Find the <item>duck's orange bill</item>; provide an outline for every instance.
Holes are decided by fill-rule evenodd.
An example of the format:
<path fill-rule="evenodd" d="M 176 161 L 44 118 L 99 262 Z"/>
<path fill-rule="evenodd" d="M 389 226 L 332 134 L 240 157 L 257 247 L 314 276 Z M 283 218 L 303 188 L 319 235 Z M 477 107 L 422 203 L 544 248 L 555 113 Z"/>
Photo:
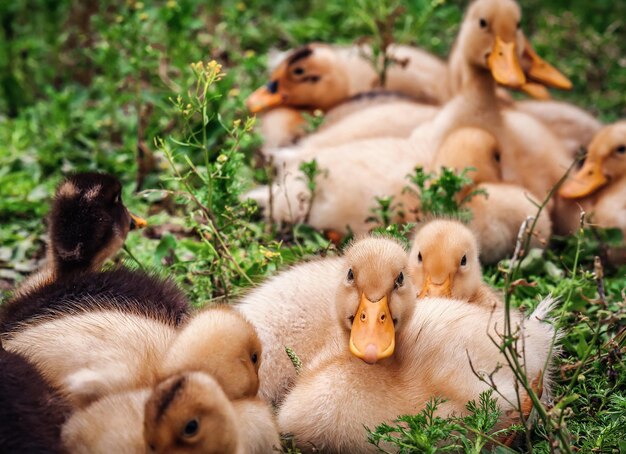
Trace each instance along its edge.
<path fill-rule="evenodd" d="M 131 213 L 129 213 L 131 218 L 130 227 L 131 230 L 133 230 L 146 227 L 147 226 L 147 222 L 146 220 Z"/>
<path fill-rule="evenodd" d="M 246 105 L 250 112 L 254 114 L 259 113 L 283 104 L 283 97 L 279 92 L 273 93 L 268 90 L 267 86 L 262 86 L 253 92 L 246 101 Z"/>
<path fill-rule="evenodd" d="M 608 181 L 602 170 L 602 162 L 595 160 L 587 160 L 581 169 L 573 176 L 568 179 L 561 187 L 559 191 L 559 195 L 564 198 L 571 199 L 581 198 L 591 194 L 601 187 L 605 185 Z"/>
<path fill-rule="evenodd" d="M 573 87 L 572 82 L 553 66 L 541 58 L 534 50 L 527 39 L 525 39 L 524 55 L 531 60 L 531 66 L 527 73 L 528 77 L 543 84 L 556 88 L 565 90 L 569 90 Z"/>
<path fill-rule="evenodd" d="M 372 364 L 393 354 L 395 347 L 395 332 L 393 320 L 389 309 L 387 296 L 382 297 L 381 299 L 375 302 L 370 301 L 363 293 L 360 299 L 360 303 L 354 318 L 350 338 L 350 350 L 352 354 L 366 362 Z"/>
<path fill-rule="evenodd" d="M 552 99 L 548 90 L 545 86 L 538 83 L 532 82 L 528 82 L 521 86 L 521 90 L 530 96 L 535 99 L 542 100 L 547 100 Z"/>
<path fill-rule="evenodd" d="M 520 65 L 518 57 L 516 53 L 515 42 L 508 43 L 496 36 L 495 42 L 491 53 L 487 61 L 490 70 L 494 78 L 499 84 L 514 88 L 520 88 L 526 81 L 524 73 Z"/>
<path fill-rule="evenodd" d="M 431 297 L 452 297 L 452 280 L 449 276 L 445 279 L 443 283 L 433 283 L 430 275 L 427 275 L 425 283 L 421 291 L 418 296 L 418 298 Z"/>

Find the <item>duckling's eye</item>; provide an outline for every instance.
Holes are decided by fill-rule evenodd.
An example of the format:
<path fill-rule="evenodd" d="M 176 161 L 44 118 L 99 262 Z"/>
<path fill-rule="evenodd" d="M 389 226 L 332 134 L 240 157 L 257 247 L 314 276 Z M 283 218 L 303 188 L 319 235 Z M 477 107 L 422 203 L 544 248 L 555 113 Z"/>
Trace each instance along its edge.
<path fill-rule="evenodd" d="M 347 279 L 350 283 L 351 282 L 354 280 L 354 275 L 352 269 L 350 268 L 347 275 Z"/>
<path fill-rule="evenodd" d="M 119 193 L 115 196 L 114 203 L 116 203 L 116 204 L 121 202 L 121 193 Z"/>
<path fill-rule="evenodd" d="M 488 24 L 486 20 L 482 18 L 479 20 L 479 24 L 481 28 L 486 28 Z"/>
<path fill-rule="evenodd" d="M 272 94 L 273 94 L 277 93 L 278 87 L 278 81 L 274 80 L 267 83 L 266 87 L 268 91 Z"/>
<path fill-rule="evenodd" d="M 198 433 L 199 427 L 199 423 L 197 419 L 193 419 L 189 421 L 188 421 L 183 430 L 183 436 L 186 437 L 191 437 Z"/>
<path fill-rule="evenodd" d="M 520 29 L 521 27 L 521 21 L 518 21 L 516 25 L 517 29 Z"/>
<path fill-rule="evenodd" d="M 463 256 L 460 263 L 461 266 L 464 267 L 467 265 L 467 260 L 466 255 L 463 255 Z"/>
<path fill-rule="evenodd" d="M 422 257 L 421 252 L 418 252 L 418 258 L 417 256 L 418 262 L 418 263 L 422 263 Z"/>
<path fill-rule="evenodd" d="M 615 151 L 620 154 L 622 154 L 626 153 L 626 145 L 621 145 L 617 147 Z"/>
<path fill-rule="evenodd" d="M 251 360 L 253 364 L 256 364 L 258 360 L 258 356 L 256 352 L 254 352 L 251 356 Z"/>
<path fill-rule="evenodd" d="M 292 71 L 294 75 L 300 75 L 304 74 L 305 71 L 304 70 L 302 67 L 297 67 Z"/>
<path fill-rule="evenodd" d="M 500 163 L 501 157 L 500 153 L 498 152 L 496 152 L 494 156 L 494 158 L 496 162 Z"/>
<path fill-rule="evenodd" d="M 394 284 L 394 288 L 396 289 L 402 286 L 404 281 L 404 277 L 403 272 L 400 272 L 396 279 Z"/>

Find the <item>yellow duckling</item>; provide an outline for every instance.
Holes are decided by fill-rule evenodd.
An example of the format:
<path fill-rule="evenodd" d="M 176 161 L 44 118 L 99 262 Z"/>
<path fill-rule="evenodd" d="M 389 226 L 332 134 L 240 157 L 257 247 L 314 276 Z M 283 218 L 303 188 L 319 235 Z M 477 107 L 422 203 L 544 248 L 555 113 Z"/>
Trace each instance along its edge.
<path fill-rule="evenodd" d="M 471 231 L 460 222 L 451 220 L 434 220 L 420 227 L 415 237 L 409 256 L 409 272 L 418 293 L 418 298 L 431 297 L 442 297 L 468 301 L 473 304 L 480 304 L 490 307 L 502 304 L 501 300 L 491 288 L 482 281 L 482 274 L 479 259 L 478 245 L 475 237 Z"/>
<path fill-rule="evenodd" d="M 591 142 L 583 166 L 563 184 L 559 191 L 560 197 L 574 202 L 586 211 L 589 215 L 589 220 L 592 224 L 602 227 L 611 227 L 620 228 L 626 238 L 626 121 L 620 121 L 601 129 Z M 578 214 L 574 213 L 568 220 L 565 230 L 574 231 L 578 224 Z"/>
<path fill-rule="evenodd" d="M 237 308 L 256 328 L 264 348 L 264 360 L 259 371 L 261 396 L 272 402 L 280 402 L 296 377 L 295 368 L 285 352 L 285 347 L 290 347 L 306 365 L 331 344 L 369 363 L 381 361 L 393 354 L 396 334 L 403 329 L 405 319 L 413 310 L 415 293 L 407 274 L 407 253 L 395 240 L 381 238 L 365 238 L 354 243 L 342 257 L 322 259 L 298 265 L 269 280 L 244 298 Z"/>
<path fill-rule="evenodd" d="M 398 334 L 396 354 L 384 363 L 368 365 L 346 353 L 332 352 L 303 371 L 279 408 L 278 421 L 281 432 L 293 434 L 298 446 L 305 451 L 374 453 L 380 450 L 368 443 L 365 426 L 373 430 L 379 424 L 392 421 L 400 415 L 415 414 L 424 408 L 428 401 L 436 396 L 447 400 L 437 410 L 436 416 L 461 415 L 468 413 L 465 406 L 468 401 L 478 399 L 480 393 L 489 389 L 489 385 L 479 379 L 490 374 L 498 390 L 498 405 L 503 413 L 499 423 L 502 427 L 518 421 L 515 417 L 517 402 L 528 400 L 515 378 L 498 346 L 491 339 L 498 339 L 504 325 L 504 309 L 499 306 L 492 308 L 451 299 L 424 298 L 418 301 L 411 317 L 403 322 L 408 325 Z M 552 360 L 555 351 L 550 347 L 554 339 L 554 331 L 551 325 L 545 322 L 551 303 L 549 299 L 541 303 L 529 318 L 525 319 L 520 312 L 512 310 L 512 329 L 520 328 L 520 344 L 524 344 L 523 367 L 530 380 L 546 375 L 542 373 Z"/>
<path fill-rule="evenodd" d="M 461 191 L 458 198 L 460 202 L 473 191 L 485 191 L 474 196 L 464 205 L 473 214 L 469 225 L 479 243 L 480 258 L 483 263 L 495 263 L 513 253 L 521 225 L 529 217 L 536 217 L 540 201 L 535 198 L 525 189 L 517 185 L 502 182 L 500 163 L 500 148 L 493 135 L 484 130 L 475 128 L 462 128 L 454 131 L 447 137 L 438 152 L 433 165 L 433 171 L 445 167 L 454 169 L 458 172 L 470 168 L 467 175 L 475 182 Z M 552 232 L 552 223 L 546 209 L 539 214 L 531 239 L 530 246 L 537 248 L 546 246 Z"/>
<path fill-rule="evenodd" d="M 269 407 L 258 399 L 229 400 L 218 383 L 211 376 L 201 372 L 188 372 L 167 378 L 154 387 L 108 395 L 85 408 L 75 412 L 64 426 L 62 434 L 64 447 L 70 452 L 102 454 L 116 452 L 143 454 L 149 450 L 158 453 L 183 452 L 212 453 L 266 453 L 281 445 L 273 416 Z"/>

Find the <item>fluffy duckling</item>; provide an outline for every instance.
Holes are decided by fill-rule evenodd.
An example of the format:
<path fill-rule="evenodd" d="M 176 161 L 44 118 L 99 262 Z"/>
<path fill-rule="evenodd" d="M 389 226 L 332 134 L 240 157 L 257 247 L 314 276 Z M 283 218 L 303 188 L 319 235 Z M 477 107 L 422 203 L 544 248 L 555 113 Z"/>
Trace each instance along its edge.
<path fill-rule="evenodd" d="M 249 323 L 235 311 L 224 308 L 208 309 L 192 319 L 180 330 L 170 323 L 140 314 L 112 309 L 85 311 L 78 309 L 75 313 L 40 321 L 12 334 L 5 342 L 7 349 L 24 355 L 37 366 L 48 380 L 68 395 L 75 407 L 83 407 L 107 394 L 134 388 L 149 387 L 168 374 L 190 370 L 203 371 L 212 374 L 223 387 L 229 398 L 239 398 L 257 395 L 258 383 L 257 370 L 261 354 L 259 342 Z"/>
<path fill-rule="evenodd" d="M 54 453 L 63 453 L 60 439 L 61 427 L 69 411 L 69 407 L 60 393 L 45 380 L 34 366 L 21 355 L 5 351 L 0 342 L 0 451 L 5 452 Z"/>
<path fill-rule="evenodd" d="M 253 113 L 258 113 L 275 107 L 284 106 L 300 108 L 328 110 L 354 95 L 371 90 L 379 86 L 378 77 L 370 62 L 363 56 L 371 51 L 365 46 L 343 47 L 335 47 L 319 43 L 312 43 L 292 51 L 273 71 L 267 84 L 251 94 L 247 101 L 248 109 Z M 406 61 L 406 65 L 392 65 L 387 74 L 386 89 L 404 93 L 414 98 L 438 101 L 440 81 L 445 78 L 446 64 L 433 55 L 416 48 L 396 45 L 391 47 L 390 54 L 399 61 Z"/>
<path fill-rule="evenodd" d="M 146 221 L 130 213 L 122 202 L 122 186 L 118 179 L 109 174 L 86 172 L 72 175 L 62 182 L 57 189 L 49 217 L 49 243 L 47 253 L 47 262 L 43 269 L 26 280 L 17 290 L 17 296 L 39 286 L 52 282 L 56 278 L 80 271 L 91 270 L 98 271 L 104 262 L 121 248 L 129 231 L 146 226 Z"/>
<path fill-rule="evenodd" d="M 150 386 L 157 380 L 158 368 L 164 354 L 177 335 L 176 327 L 168 323 L 141 315 L 112 309 L 85 311 L 75 313 L 40 321 L 14 333 L 3 341 L 7 350 L 23 355 L 36 366 L 47 380 L 67 395 L 74 407 L 83 407 L 107 394 L 133 388 Z"/>
<path fill-rule="evenodd" d="M 333 230 L 342 233 L 348 231 L 347 225 L 356 233 L 365 232 L 375 226 L 366 222 L 375 204 L 375 197 L 402 194 L 406 181 L 405 177 L 419 165 L 426 168 L 430 164 L 445 140 L 456 129 L 467 127 L 482 128 L 494 136 L 499 146 L 503 181 L 523 187 L 540 200 L 546 196 L 568 166 L 569 158 L 563 146 L 550 130 L 531 116 L 516 111 L 502 110 L 496 94 L 496 83 L 519 87 L 527 81 L 518 61 L 525 38 L 517 27 L 521 14 L 519 7 L 513 0 L 479 0 L 471 4 L 466 14 L 450 63 L 461 76 L 462 86 L 460 93 L 441 110 L 432 121 L 419 126 L 408 139 L 382 139 L 363 140 L 335 147 L 315 148 L 300 152 L 295 160 L 286 160 L 285 170 L 273 189 L 273 212 L 264 211 L 276 221 L 299 222 L 306 220 L 316 228 Z M 309 194 L 304 175 L 298 168 L 300 163 L 315 158 L 323 172 L 316 180 L 317 185 L 313 197 Z M 261 188 L 248 194 L 265 208 L 269 206 L 269 189 Z M 398 222 L 410 220 L 410 213 L 418 207 L 409 205 L 393 221 Z"/>
<path fill-rule="evenodd" d="M 290 347 L 306 365 L 331 343 L 341 350 L 350 351 L 353 355 L 369 363 L 381 361 L 393 354 L 396 332 L 403 330 L 404 320 L 413 310 L 415 293 L 407 274 L 407 254 L 401 245 L 391 239 L 371 237 L 354 242 L 342 257 L 322 259 L 299 265 L 281 273 L 250 293 L 237 305 L 237 309 L 255 325 L 264 348 L 264 360 L 259 370 L 261 396 L 272 402 L 280 401 L 295 378 L 296 372 L 285 351 L 285 347 Z"/>
<path fill-rule="evenodd" d="M 220 307 L 200 312 L 190 320 L 171 345 L 163 358 L 160 368 L 160 376 L 167 376 L 186 371 L 199 370 L 210 374 L 216 378 L 229 398 L 233 399 L 256 396 L 259 388 L 258 370 L 261 365 L 261 343 L 254 327 L 238 312 L 228 307 Z"/>
<path fill-rule="evenodd" d="M 459 193 L 460 202 L 473 191 L 481 191 L 463 205 L 472 212 L 472 218 L 469 224 L 477 239 L 480 247 L 480 260 L 485 263 L 495 263 L 513 253 L 520 227 L 526 218 L 537 216 L 538 201 L 521 186 L 502 182 L 500 163 L 500 148 L 494 136 L 485 130 L 474 128 L 462 128 L 454 131 L 447 137 L 438 152 L 433 164 L 435 170 L 445 167 L 454 169 L 458 172 L 471 168 L 467 175 L 474 181 Z M 539 215 L 531 240 L 531 247 L 545 247 L 552 232 L 552 225 L 549 214 L 544 209 Z"/>
<path fill-rule="evenodd" d="M 96 311 L 107 309 L 123 311 L 166 322 L 176 327 L 186 319 L 189 312 L 189 304 L 185 296 L 173 281 L 138 270 L 131 270 L 122 267 L 101 272 L 89 271 L 60 278 L 21 292 L 18 296 L 10 300 L 0 308 L 0 332 L 5 333 L 26 328 L 30 325 L 55 318 L 87 311 Z"/>
<path fill-rule="evenodd" d="M 258 399 L 243 399 L 230 402 L 215 378 L 201 372 L 189 372 L 167 378 L 154 387 L 108 395 L 74 414 L 63 427 L 62 437 L 64 446 L 69 452 L 102 454 L 116 452 L 143 454 L 149 450 L 158 453 L 180 452 L 251 453 L 267 453 L 280 446 L 276 425 L 269 406 Z"/>
<path fill-rule="evenodd" d="M 497 395 L 498 405 L 503 412 L 500 423 L 502 427 L 517 421 L 512 407 L 519 401 L 527 400 L 500 350 L 491 340 L 499 338 L 504 322 L 504 310 L 501 306 L 493 309 L 456 300 L 425 298 L 419 300 L 397 343 L 398 352 L 388 362 L 369 366 L 345 353 L 341 354 L 333 353 L 301 373 L 279 410 L 278 421 L 281 432 L 293 434 L 299 447 L 306 451 L 338 452 L 379 452 L 378 448 L 368 443 L 365 426 L 373 430 L 379 424 L 392 421 L 400 415 L 415 414 L 424 408 L 429 400 L 436 396 L 447 400 L 437 409 L 437 416 L 462 415 L 467 413 L 465 406 L 469 400 L 477 400 L 480 393 L 490 388 L 473 373 L 486 378 L 489 373 L 502 396 Z M 552 326 L 545 321 L 551 301 L 546 299 L 527 320 L 518 311 L 512 310 L 512 328 L 520 327 L 520 349 L 524 348 L 523 367 L 530 380 L 547 375 L 542 373 L 551 362 L 555 353 L 551 346 L 555 336 Z"/>
<path fill-rule="evenodd" d="M 584 208 L 590 215 L 589 219 L 592 224 L 602 227 L 613 227 L 620 228 L 626 238 L 626 121 L 620 121 L 602 128 L 589 144 L 588 152 L 582 167 L 563 184 L 559 191 L 560 197 L 574 202 Z M 561 229 L 573 231 L 577 228 L 578 213 L 565 220 L 567 224 Z"/>
<path fill-rule="evenodd" d="M 460 222 L 452 220 L 433 220 L 420 227 L 413 242 L 409 257 L 409 273 L 417 291 L 418 298 L 431 297 L 439 297 L 452 298 L 490 307 L 501 305 L 501 300 L 489 286 L 483 282 L 479 258 L 479 251 L 477 241 L 473 233 Z"/>

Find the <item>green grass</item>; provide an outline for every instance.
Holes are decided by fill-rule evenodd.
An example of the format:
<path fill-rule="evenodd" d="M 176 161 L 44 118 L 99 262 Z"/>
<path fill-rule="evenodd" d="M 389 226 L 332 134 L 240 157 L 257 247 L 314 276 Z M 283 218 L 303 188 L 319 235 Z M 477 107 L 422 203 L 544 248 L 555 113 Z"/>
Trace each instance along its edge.
<path fill-rule="evenodd" d="M 266 80 L 266 52 L 273 47 L 285 49 L 314 40 L 345 43 L 373 34 L 372 18 L 393 10 L 399 3 L 387 0 L 381 13 L 378 3 L 370 0 L 330 1 L 257 0 L 253 2 L 183 0 L 94 2 L 30 0 L 0 3 L 0 290 L 6 298 L 14 284 L 35 268 L 44 251 L 45 217 L 54 188 L 67 172 L 93 169 L 115 173 L 125 184 L 124 199 L 131 210 L 148 215 L 152 228 L 143 234 L 130 234 L 127 249 L 141 265 L 174 276 L 197 306 L 234 297 L 283 266 L 313 254 L 332 253 L 333 248 L 321 234 L 304 225 L 283 229 L 261 223 L 255 205 L 238 203 L 238 197 L 256 179 L 268 178 L 255 164 L 260 141 L 244 108 L 245 97 Z M 554 239 L 548 251 L 525 258 L 514 277 L 532 285 L 516 285 L 510 294 L 511 304 L 529 309 L 549 293 L 561 298 L 562 351 L 555 377 L 555 404 L 530 435 L 535 452 L 548 452 L 560 430 L 580 452 L 626 452 L 626 372 L 622 359 L 625 350 L 623 290 L 626 286 L 626 268 L 605 269 L 605 301 L 598 296 L 593 257 L 606 255 L 607 247 L 621 241 L 613 232 L 587 232 L 579 238 Z M 539 53 L 573 79 L 575 90 L 553 96 L 579 104 L 607 122 L 626 116 L 626 2 L 533 0 L 524 3 L 523 26 Z M 457 31 L 465 2 L 401 1 L 406 11 L 396 20 L 394 34 L 398 42 L 418 45 L 445 57 Z M 455 420 L 429 422 L 425 414 L 412 421 L 414 429 L 405 436 L 422 440 L 425 433 L 462 434 Z M 142 192 L 136 194 L 138 141 L 155 156 L 157 164 L 143 179 Z M 505 263 L 485 270 L 485 279 L 498 288 L 506 287 Z M 461 422 L 477 430 L 488 431 L 489 404 L 482 401 L 484 419 Z M 383 200 L 375 216 L 382 220 L 390 216 L 391 202 Z M 476 453 L 481 449 L 467 437 L 454 440 Z M 402 236 L 407 230 L 393 225 L 386 230 Z M 222 65 L 221 71 L 207 64 L 213 60 Z M 115 259 L 133 261 L 126 252 Z"/>

